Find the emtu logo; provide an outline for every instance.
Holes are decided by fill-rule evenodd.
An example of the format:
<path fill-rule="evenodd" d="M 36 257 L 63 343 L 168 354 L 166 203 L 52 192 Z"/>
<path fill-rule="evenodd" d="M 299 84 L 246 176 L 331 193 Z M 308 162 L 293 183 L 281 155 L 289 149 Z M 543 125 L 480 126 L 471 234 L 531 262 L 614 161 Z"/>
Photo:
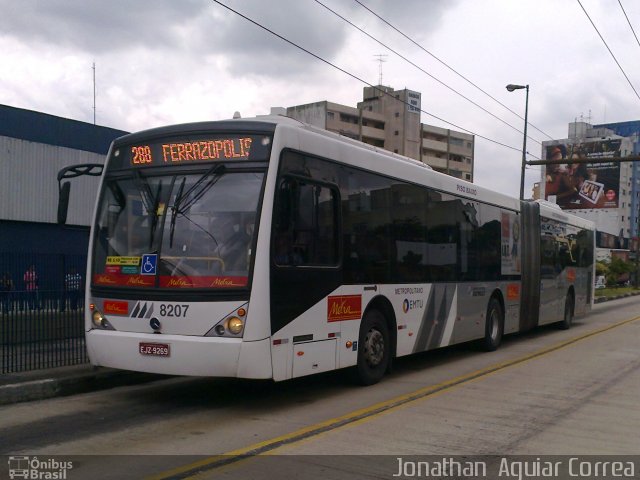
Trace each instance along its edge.
<path fill-rule="evenodd" d="M 424 306 L 424 300 L 420 299 L 414 300 L 405 299 L 403 302 L 403 311 L 406 315 L 409 311 L 417 308 L 421 310 Z"/>

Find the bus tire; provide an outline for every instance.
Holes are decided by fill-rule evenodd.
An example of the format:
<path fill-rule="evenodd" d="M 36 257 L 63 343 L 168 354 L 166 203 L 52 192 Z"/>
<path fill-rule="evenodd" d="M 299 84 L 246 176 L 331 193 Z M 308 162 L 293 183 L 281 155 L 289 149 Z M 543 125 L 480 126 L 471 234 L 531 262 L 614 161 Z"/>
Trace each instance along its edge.
<path fill-rule="evenodd" d="M 485 335 L 482 342 L 482 346 L 485 351 L 495 351 L 501 343 L 504 331 L 504 312 L 501 303 L 496 297 L 492 297 L 489 302 L 487 309 L 485 329 Z"/>
<path fill-rule="evenodd" d="M 573 307 L 573 296 L 571 292 L 568 292 L 565 301 L 564 313 L 563 320 L 558 323 L 558 327 L 563 330 L 567 330 L 567 329 L 571 328 L 573 321 L 574 314 Z"/>
<path fill-rule="evenodd" d="M 371 385 L 379 382 L 384 375 L 389 365 L 391 349 L 389 332 L 385 318 L 382 313 L 377 310 L 370 310 L 365 315 L 360 326 L 356 372 L 356 378 L 359 384 L 364 385 Z"/>

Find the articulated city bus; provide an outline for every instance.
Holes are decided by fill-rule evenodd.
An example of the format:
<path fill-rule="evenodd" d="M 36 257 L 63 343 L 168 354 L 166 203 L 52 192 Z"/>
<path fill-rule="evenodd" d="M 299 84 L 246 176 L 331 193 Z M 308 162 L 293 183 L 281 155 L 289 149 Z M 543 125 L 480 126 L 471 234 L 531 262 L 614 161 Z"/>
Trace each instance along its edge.
<path fill-rule="evenodd" d="M 113 141 L 103 173 L 92 229 L 88 270 L 86 337 L 90 359 L 94 365 L 165 374 L 283 380 L 351 366 L 362 384 L 378 382 L 397 357 L 467 341 L 480 341 L 488 351 L 498 348 L 503 335 L 554 322 L 567 329 L 575 315 L 584 315 L 591 309 L 594 268 L 594 224 L 546 204 L 525 202 L 437 172 L 422 163 L 280 116 L 178 125 L 131 134 Z"/>

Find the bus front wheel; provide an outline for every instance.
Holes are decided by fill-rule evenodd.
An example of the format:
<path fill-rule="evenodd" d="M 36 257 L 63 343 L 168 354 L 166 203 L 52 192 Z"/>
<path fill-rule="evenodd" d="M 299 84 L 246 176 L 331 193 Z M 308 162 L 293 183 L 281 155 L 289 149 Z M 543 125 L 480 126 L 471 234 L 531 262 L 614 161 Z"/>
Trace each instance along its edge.
<path fill-rule="evenodd" d="M 485 330 L 485 335 L 482 344 L 484 351 L 495 351 L 499 346 L 501 342 L 504 330 L 504 314 L 502 306 L 498 298 L 492 297 L 488 305 L 487 310 Z"/>
<path fill-rule="evenodd" d="M 362 385 L 371 385 L 380 381 L 384 375 L 389 364 L 390 354 L 390 345 L 389 334 L 387 324 L 383 314 L 376 310 L 371 310 L 365 314 L 360 328 L 356 371 L 358 382 Z"/>

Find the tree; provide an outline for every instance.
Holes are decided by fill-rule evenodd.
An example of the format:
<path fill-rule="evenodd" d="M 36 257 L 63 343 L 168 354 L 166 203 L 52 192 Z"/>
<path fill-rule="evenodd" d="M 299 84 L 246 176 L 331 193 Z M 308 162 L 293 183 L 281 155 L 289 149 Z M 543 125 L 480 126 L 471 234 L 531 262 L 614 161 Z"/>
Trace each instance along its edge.
<path fill-rule="evenodd" d="M 612 258 L 608 265 L 608 272 L 606 275 L 608 285 L 616 285 L 628 281 L 630 272 L 635 271 L 635 265 L 631 262 L 624 261 L 620 258 L 616 257 L 612 257 Z"/>
<path fill-rule="evenodd" d="M 609 268 L 607 263 L 603 261 L 597 261 L 596 264 L 596 276 L 605 276 L 609 273 Z"/>

